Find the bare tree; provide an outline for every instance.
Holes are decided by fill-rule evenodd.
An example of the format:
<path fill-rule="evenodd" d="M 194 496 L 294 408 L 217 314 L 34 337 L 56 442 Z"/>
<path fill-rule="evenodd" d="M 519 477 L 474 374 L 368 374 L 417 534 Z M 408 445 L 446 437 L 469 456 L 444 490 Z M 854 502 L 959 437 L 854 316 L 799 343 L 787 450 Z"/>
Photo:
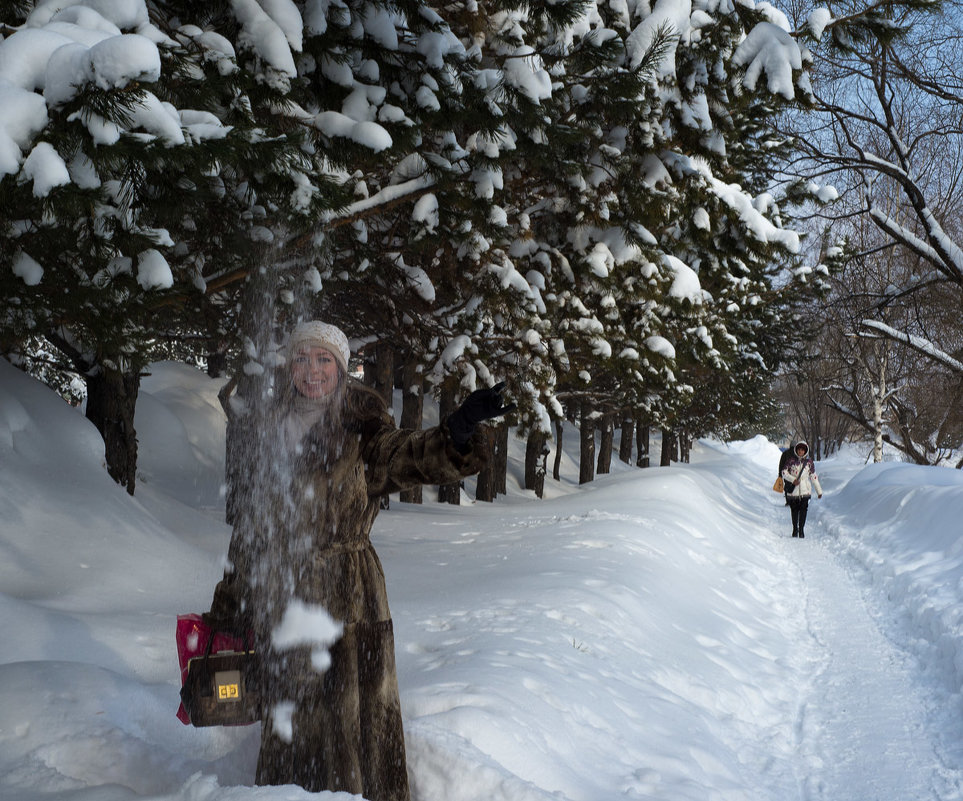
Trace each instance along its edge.
<path fill-rule="evenodd" d="M 877 457 L 887 440 L 920 463 L 940 463 L 949 449 L 958 448 L 956 385 L 963 380 L 963 336 L 957 312 L 963 303 L 963 228 L 960 224 L 963 201 L 963 31 L 958 7 L 949 3 L 939 15 L 933 3 L 882 1 L 836 8 L 819 41 L 812 45 L 812 111 L 786 117 L 787 131 L 804 143 L 805 159 L 795 165 L 801 175 L 835 183 L 841 197 L 822 222 L 839 244 L 846 271 L 835 298 L 835 369 L 823 369 L 834 377 L 825 388 L 831 406 L 874 437 Z M 798 4 L 792 12 L 797 20 L 809 19 L 811 8 Z M 956 319 L 947 318 L 947 308 L 957 309 Z M 799 24 L 800 33 L 813 27 Z"/>

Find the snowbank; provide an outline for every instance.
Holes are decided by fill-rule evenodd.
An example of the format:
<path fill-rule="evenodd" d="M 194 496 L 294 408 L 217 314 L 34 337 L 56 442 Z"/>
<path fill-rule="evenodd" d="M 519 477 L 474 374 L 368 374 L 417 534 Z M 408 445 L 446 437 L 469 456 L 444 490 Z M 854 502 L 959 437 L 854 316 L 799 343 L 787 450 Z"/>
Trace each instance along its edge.
<path fill-rule="evenodd" d="M 385 568 L 395 621 L 398 665 L 414 801 L 586 801 L 609 798 L 711 801 L 780 801 L 799 796 L 799 715 L 819 644 L 810 630 L 798 563 L 807 549 L 827 546 L 862 564 L 889 599 L 880 601 L 884 622 L 902 625 L 907 648 L 938 664 L 947 708 L 959 719 L 961 625 L 963 476 L 947 469 L 826 463 L 819 468 L 828 494 L 814 509 L 813 541 L 785 540 L 782 501 L 769 490 L 779 449 L 758 437 L 745 443 L 699 443 L 691 465 L 639 470 L 616 463 L 613 473 L 581 489 L 569 456 L 562 482 L 548 481 L 548 499 L 537 502 L 510 477 L 510 493 L 493 504 L 409 506 L 396 501 L 379 518 L 374 537 Z M 223 426 L 215 395 L 220 383 L 181 365 L 155 365 L 144 383 L 137 419 L 142 473 L 135 499 L 106 477 L 101 442 L 89 422 L 50 391 L 0 360 L 0 610 L 5 634 L 0 666 L 0 797 L 13 801 L 285 801 L 309 798 L 296 787 L 253 788 L 259 727 L 192 729 L 177 721 L 178 673 L 173 637 L 175 614 L 206 609 L 230 535 L 220 520 Z M 519 469 L 524 444 L 514 440 L 513 472 Z M 963 740 L 949 722 L 946 739 Z M 310 796 L 347 801 L 344 793 Z"/>

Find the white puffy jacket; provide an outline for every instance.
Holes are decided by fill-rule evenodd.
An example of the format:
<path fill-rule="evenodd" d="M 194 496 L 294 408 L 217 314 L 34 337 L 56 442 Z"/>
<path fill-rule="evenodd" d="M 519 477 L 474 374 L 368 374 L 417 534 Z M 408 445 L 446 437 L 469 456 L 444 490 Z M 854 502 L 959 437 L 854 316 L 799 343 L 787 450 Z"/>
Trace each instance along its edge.
<path fill-rule="evenodd" d="M 789 497 L 811 497 L 814 486 L 818 496 L 822 496 L 822 489 L 815 470 L 813 461 L 807 457 L 800 458 L 794 455 L 787 463 L 782 475 L 784 482 L 794 482 L 795 485 Z M 797 443 L 793 450 L 800 444 L 806 443 Z"/>

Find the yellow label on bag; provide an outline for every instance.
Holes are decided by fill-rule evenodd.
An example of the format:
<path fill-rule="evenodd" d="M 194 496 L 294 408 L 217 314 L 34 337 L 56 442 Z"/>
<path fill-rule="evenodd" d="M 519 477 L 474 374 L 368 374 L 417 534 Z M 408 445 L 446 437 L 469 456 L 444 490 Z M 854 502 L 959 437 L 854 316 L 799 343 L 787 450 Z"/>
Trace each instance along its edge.
<path fill-rule="evenodd" d="M 240 700 L 240 671 L 234 670 L 232 671 L 219 671 L 214 674 L 214 679 L 218 701 L 223 701 L 228 702 Z"/>

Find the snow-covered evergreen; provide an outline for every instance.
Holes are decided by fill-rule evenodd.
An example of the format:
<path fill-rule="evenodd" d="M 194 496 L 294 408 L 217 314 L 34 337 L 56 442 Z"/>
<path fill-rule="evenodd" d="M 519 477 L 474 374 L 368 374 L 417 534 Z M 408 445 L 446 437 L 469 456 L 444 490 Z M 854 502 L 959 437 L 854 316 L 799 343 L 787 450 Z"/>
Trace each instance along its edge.
<path fill-rule="evenodd" d="M 772 187 L 783 149 L 768 148 L 767 120 L 807 86 L 804 59 L 783 16 L 770 5 L 571 1 L 527 6 L 500 2 L 460 4 L 240 0 L 208 4 L 144 0 L 59 3 L 49 0 L 8 21 L 0 48 L 0 84 L 17 113 L 4 117 L 0 272 L 7 342 L 42 335 L 66 352 L 87 381 L 114 376 L 99 392 L 128 418 L 108 456 L 119 478 L 133 488 L 132 412 L 138 371 L 161 342 L 187 343 L 213 360 L 229 351 L 237 375 L 249 378 L 271 367 L 276 327 L 306 314 L 326 316 L 362 342 L 392 348 L 437 385 L 455 379 L 465 391 L 505 374 L 528 428 L 545 432 L 565 413 L 559 397 L 637 413 L 653 423 L 710 431 L 751 410 L 692 405 L 695 384 L 712 384 L 722 395 L 738 381 L 743 395 L 761 395 L 774 360 L 764 333 L 778 325 L 783 304 L 771 292 L 772 276 L 799 247 Z"/>

